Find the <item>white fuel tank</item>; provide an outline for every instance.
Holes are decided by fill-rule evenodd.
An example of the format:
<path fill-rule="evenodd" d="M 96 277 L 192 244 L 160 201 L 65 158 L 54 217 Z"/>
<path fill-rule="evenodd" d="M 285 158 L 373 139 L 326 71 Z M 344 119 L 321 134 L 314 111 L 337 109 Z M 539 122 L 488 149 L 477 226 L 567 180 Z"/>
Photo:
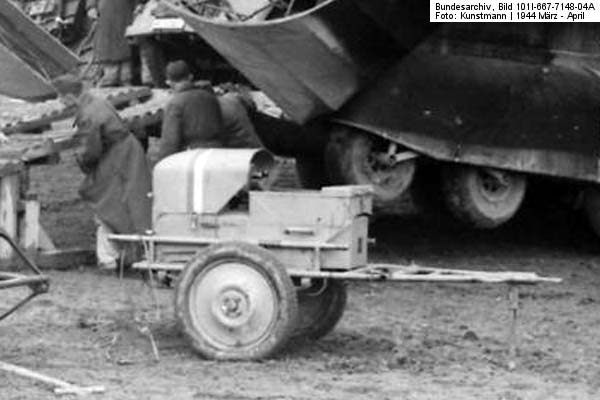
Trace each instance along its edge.
<path fill-rule="evenodd" d="M 153 170 L 154 218 L 161 214 L 170 213 L 218 214 L 237 193 L 249 187 L 250 182 L 255 179 L 267 176 L 274 164 L 274 160 L 270 153 L 259 149 L 194 149 L 172 155 L 160 161 Z"/>

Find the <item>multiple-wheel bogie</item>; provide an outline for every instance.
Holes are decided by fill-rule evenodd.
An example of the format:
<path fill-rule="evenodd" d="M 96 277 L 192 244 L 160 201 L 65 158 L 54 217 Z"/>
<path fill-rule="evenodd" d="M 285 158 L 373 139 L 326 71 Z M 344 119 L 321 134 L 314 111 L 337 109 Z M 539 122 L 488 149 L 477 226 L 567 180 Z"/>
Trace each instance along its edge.
<path fill-rule="evenodd" d="M 328 177 L 332 184 L 367 184 L 372 185 L 374 192 L 375 207 L 383 207 L 397 202 L 410 185 L 413 179 L 415 171 L 415 153 L 407 151 L 403 152 L 398 152 L 398 146 L 381 139 L 341 127 L 331 133 L 330 139 L 325 151 L 325 164 Z"/>
<path fill-rule="evenodd" d="M 421 155 L 388 140 L 360 130 L 341 126 L 332 129 L 328 144 L 324 152 L 324 168 L 319 169 L 329 184 L 347 184 L 372 185 L 374 193 L 374 204 L 377 209 L 385 209 L 396 204 L 409 193 L 417 207 L 426 214 L 441 217 L 446 214 L 466 226 L 479 229 L 493 229 L 509 221 L 517 214 L 526 196 L 528 181 L 537 176 L 515 171 L 484 166 L 435 160 L 427 155 Z M 582 191 L 582 204 L 585 214 L 596 234 L 600 235 L 600 189 L 591 184 Z M 307 167 L 303 165 L 298 170 L 299 175 L 306 178 Z M 312 181 L 314 186 L 317 181 L 313 170 Z"/>

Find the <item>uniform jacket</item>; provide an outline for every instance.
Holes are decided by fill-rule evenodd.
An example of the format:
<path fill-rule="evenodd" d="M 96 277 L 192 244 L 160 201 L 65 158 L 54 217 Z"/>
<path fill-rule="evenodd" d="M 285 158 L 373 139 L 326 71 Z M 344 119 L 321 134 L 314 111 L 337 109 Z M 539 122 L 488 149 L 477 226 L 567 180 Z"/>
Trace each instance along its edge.
<path fill-rule="evenodd" d="M 207 90 L 196 87 L 191 83 L 180 90 L 175 92 L 165 108 L 163 120 L 158 160 L 170 155 L 190 148 L 207 147 L 222 147 L 219 137 L 223 129 L 222 115 L 218 100 L 215 95 Z"/>
<path fill-rule="evenodd" d="M 253 125 L 244 106 L 239 100 L 235 94 L 227 93 L 218 98 L 222 113 L 223 121 L 223 129 L 222 140 L 224 147 L 233 148 L 258 148 L 263 147 L 261 142 L 256 133 Z"/>
<path fill-rule="evenodd" d="M 131 134 L 110 103 L 86 92 L 80 99 L 75 122 L 83 142 L 82 147 L 77 156 L 78 163 L 85 174 L 85 178 L 80 188 L 80 194 L 83 199 L 90 202 L 99 219 L 117 233 L 144 233 L 151 225 L 151 202 L 148 194 L 151 190 L 151 180 L 149 167 L 143 150 L 137 139 Z"/>
<path fill-rule="evenodd" d="M 133 12 L 136 6 L 137 0 L 94 0 L 99 15 L 94 40 L 94 50 L 96 61 L 101 63 L 112 62 L 122 62 L 131 59 L 131 52 L 130 47 L 125 36 L 126 27 L 132 22 Z"/>

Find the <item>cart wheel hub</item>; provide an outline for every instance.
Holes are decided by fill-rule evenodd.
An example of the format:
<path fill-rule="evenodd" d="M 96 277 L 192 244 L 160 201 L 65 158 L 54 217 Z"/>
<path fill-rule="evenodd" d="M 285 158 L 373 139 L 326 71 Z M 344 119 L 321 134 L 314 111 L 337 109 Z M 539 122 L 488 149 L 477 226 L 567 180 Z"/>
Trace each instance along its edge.
<path fill-rule="evenodd" d="M 246 323 L 252 315 L 253 311 L 249 300 L 245 293 L 237 288 L 226 288 L 216 300 L 213 310 L 213 315 L 224 325 L 233 328 L 238 327 Z"/>
<path fill-rule="evenodd" d="M 510 194 L 510 186 L 509 177 L 501 171 L 493 171 L 483 170 L 478 173 L 478 178 L 480 182 L 480 191 L 482 196 L 490 202 L 498 202 L 503 200 Z"/>

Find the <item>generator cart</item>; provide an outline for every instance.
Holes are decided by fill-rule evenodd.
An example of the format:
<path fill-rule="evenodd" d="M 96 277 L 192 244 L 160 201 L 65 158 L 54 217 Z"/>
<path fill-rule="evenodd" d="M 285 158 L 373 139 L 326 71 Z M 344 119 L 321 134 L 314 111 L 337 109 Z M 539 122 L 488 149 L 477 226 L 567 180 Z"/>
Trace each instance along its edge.
<path fill-rule="evenodd" d="M 543 278 L 534 273 L 468 271 L 368 263 L 368 219 L 372 209 L 372 194 L 369 186 L 334 186 L 315 191 L 306 190 L 282 191 L 268 190 L 276 177 L 277 167 L 271 155 L 263 150 L 243 149 L 198 149 L 175 154 L 159 162 L 153 171 L 153 229 L 145 235 L 111 235 L 111 239 L 120 242 L 138 242 L 144 245 L 146 259 L 133 265 L 140 270 L 180 273 L 175 290 L 175 312 L 182 328 L 196 350 L 203 356 L 216 359 L 258 359 L 271 355 L 295 335 L 316 339 L 330 332 L 342 316 L 346 302 L 346 280 L 415 282 L 460 282 L 509 283 L 512 288 L 513 310 L 515 318 L 518 302 L 514 285 L 561 281 L 555 278 Z"/>

